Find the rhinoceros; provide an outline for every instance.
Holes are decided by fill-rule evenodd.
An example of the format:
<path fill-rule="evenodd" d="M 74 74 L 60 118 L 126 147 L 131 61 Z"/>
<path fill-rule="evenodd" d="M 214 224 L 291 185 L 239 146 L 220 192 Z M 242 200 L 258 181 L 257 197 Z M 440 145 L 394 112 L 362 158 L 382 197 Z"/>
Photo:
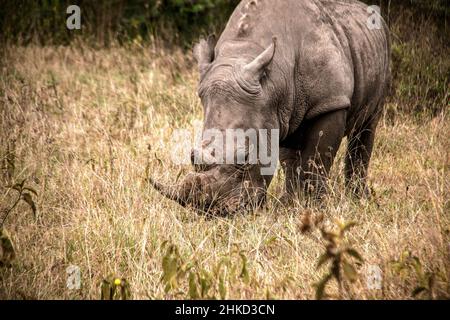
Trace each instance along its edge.
<path fill-rule="evenodd" d="M 285 176 L 285 192 L 287 198 L 303 194 L 320 197 L 325 193 L 329 171 L 342 140 L 346 136 L 348 143 L 345 164 L 346 188 L 359 197 L 367 193 L 366 180 L 376 130 L 390 82 L 390 44 L 388 27 L 379 15 L 367 5 L 355 0 L 244 0 L 237 6 L 218 40 L 213 36 L 201 40 L 192 50 L 198 63 L 200 77 L 198 91 L 204 110 L 203 130 L 213 129 L 223 131 L 230 129 L 266 129 L 267 135 L 277 129 L 278 134 L 279 160 Z M 210 153 L 212 149 L 204 147 L 215 142 L 206 139 L 193 152 L 194 172 L 187 175 L 181 184 L 169 186 L 150 178 L 150 183 L 167 198 L 202 211 L 229 214 L 254 208 L 264 203 L 273 175 L 261 174 L 261 163 L 199 163 L 194 160 L 200 154 Z M 248 144 L 243 153 L 249 152 Z"/>

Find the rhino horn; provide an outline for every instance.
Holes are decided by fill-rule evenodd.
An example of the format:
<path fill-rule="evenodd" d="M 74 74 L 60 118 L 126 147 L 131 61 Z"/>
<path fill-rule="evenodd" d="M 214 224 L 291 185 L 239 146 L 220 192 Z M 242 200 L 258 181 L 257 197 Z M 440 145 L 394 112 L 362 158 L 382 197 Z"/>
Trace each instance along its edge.
<path fill-rule="evenodd" d="M 273 36 L 271 45 L 263 52 L 251 62 L 244 66 L 244 71 L 245 75 L 251 79 L 257 80 L 259 81 L 265 69 L 271 62 L 274 56 L 276 50 L 277 42 L 277 38 Z"/>
<path fill-rule="evenodd" d="M 186 206 L 186 199 L 183 199 L 179 193 L 176 187 L 170 186 L 165 185 L 157 181 L 152 178 L 149 178 L 149 183 L 158 191 L 165 197 L 171 200 L 178 202 L 181 206 Z"/>
<path fill-rule="evenodd" d="M 193 173 L 188 176 L 181 184 L 173 186 L 166 185 L 159 182 L 150 177 L 149 180 L 150 185 L 151 185 L 165 197 L 178 203 L 182 206 L 185 207 L 190 205 L 194 207 L 199 207 L 198 198 L 199 191 L 201 190 L 201 186 L 202 182 L 199 174 Z"/>

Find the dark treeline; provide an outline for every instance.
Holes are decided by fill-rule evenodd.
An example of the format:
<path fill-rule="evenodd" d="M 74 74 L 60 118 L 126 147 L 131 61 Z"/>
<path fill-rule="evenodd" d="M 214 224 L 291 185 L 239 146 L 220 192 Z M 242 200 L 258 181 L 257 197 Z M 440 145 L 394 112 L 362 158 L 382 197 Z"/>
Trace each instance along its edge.
<path fill-rule="evenodd" d="M 0 7 L 0 36 L 2 41 L 6 41 L 24 44 L 30 43 L 49 44 L 69 44 L 73 39 L 81 37 L 93 44 L 101 46 L 108 45 L 113 41 L 121 43 L 129 41 L 148 41 L 156 38 L 171 43 L 185 45 L 191 41 L 200 34 L 209 31 L 219 31 L 240 0 L 96 0 L 2 0 Z M 433 21 L 439 22 L 446 28 L 446 20 L 450 9 L 447 0 L 363 0 L 367 3 L 381 6 L 383 15 L 389 20 L 400 12 L 406 10 L 413 11 L 415 15 L 433 17 Z M 82 30 L 70 30 L 66 29 L 67 7 L 72 4 L 76 4 L 81 8 Z"/>
<path fill-rule="evenodd" d="M 162 40 L 168 43 L 183 44 L 193 38 L 193 33 L 197 33 L 207 29 L 217 29 L 224 25 L 225 21 L 240 0 L 101 0 L 97 1 L 91 0 L 21 0 L 17 1 L 7 0 L 0 7 L 0 34 L 5 40 L 23 44 L 31 43 L 48 44 L 67 44 L 76 38 L 82 38 L 92 44 L 100 46 L 109 45 L 113 40 L 122 43 L 129 41 L 147 41 L 155 39 Z M 81 12 L 82 30 L 69 30 L 66 26 L 66 20 L 69 15 L 66 12 L 67 7 L 73 4 L 79 5 Z"/>
<path fill-rule="evenodd" d="M 67 45 L 77 43 L 99 48 L 104 47 L 133 44 L 143 45 L 157 42 L 158 46 L 167 48 L 178 47 L 189 49 L 200 36 L 213 32 L 219 34 L 239 0 L 91 0 L 0 0 L 0 52 L 10 44 Z M 380 6 L 382 14 L 390 26 L 392 42 L 392 62 L 393 82 L 388 113 L 396 114 L 400 111 L 416 115 L 427 114 L 435 115 L 446 109 L 450 101 L 449 83 L 450 71 L 450 34 L 447 23 L 450 7 L 447 0 L 363 0 L 368 4 Z M 70 30 L 66 27 L 67 7 L 73 3 L 81 8 L 81 30 Z"/>

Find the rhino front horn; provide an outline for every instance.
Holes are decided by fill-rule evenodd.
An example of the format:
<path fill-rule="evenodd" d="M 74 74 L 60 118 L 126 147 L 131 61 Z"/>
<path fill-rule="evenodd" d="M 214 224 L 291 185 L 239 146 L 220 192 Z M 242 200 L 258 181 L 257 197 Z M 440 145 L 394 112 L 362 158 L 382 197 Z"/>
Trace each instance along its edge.
<path fill-rule="evenodd" d="M 186 206 L 186 199 L 183 199 L 180 195 L 179 189 L 178 191 L 176 187 L 170 187 L 158 182 L 152 178 L 150 176 L 149 181 L 150 185 L 151 185 L 165 197 L 178 203 L 183 206 Z"/>
<path fill-rule="evenodd" d="M 151 185 L 164 196 L 170 200 L 174 201 L 185 207 L 189 205 L 196 207 L 196 195 L 201 186 L 201 180 L 199 176 L 195 174 L 191 174 L 184 180 L 182 184 L 174 186 L 168 186 L 161 183 L 157 181 L 150 177 L 149 180 L 150 185 Z"/>

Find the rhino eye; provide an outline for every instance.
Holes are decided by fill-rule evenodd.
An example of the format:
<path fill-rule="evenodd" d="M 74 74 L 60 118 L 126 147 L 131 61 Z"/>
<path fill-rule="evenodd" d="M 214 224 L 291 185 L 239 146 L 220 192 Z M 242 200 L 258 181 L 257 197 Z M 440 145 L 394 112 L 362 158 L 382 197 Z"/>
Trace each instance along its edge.
<path fill-rule="evenodd" d="M 204 90 L 199 89 L 197 92 L 197 96 L 201 99 L 203 99 L 205 93 Z"/>
<path fill-rule="evenodd" d="M 262 89 L 260 82 L 251 83 L 240 77 L 238 77 L 237 76 L 236 81 L 240 89 L 250 96 L 256 96 L 260 94 Z"/>
<path fill-rule="evenodd" d="M 243 91 L 247 94 L 251 96 L 255 96 L 259 95 L 261 91 L 261 87 L 258 83 L 258 85 L 249 85 L 245 84 L 240 86 Z"/>

